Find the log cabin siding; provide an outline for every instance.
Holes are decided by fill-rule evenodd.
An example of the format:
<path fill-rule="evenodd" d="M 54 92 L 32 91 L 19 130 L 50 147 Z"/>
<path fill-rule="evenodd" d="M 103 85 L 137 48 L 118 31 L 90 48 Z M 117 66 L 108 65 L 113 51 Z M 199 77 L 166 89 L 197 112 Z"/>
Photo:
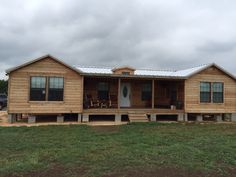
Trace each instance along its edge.
<path fill-rule="evenodd" d="M 221 71 L 215 67 L 211 67 L 199 73 L 194 75 L 185 81 L 185 112 L 192 113 L 232 113 L 236 112 L 236 84 L 235 80 Z M 200 103 L 200 82 L 223 82 L 224 84 L 224 102 L 222 103 Z"/>
<path fill-rule="evenodd" d="M 143 84 L 152 84 L 152 83 L 151 79 L 150 81 L 145 81 L 136 80 L 128 82 L 131 83 L 131 107 L 136 108 L 150 108 L 152 107 L 151 103 L 152 105 L 152 101 L 151 99 L 149 100 L 142 100 L 142 92 Z"/>
<path fill-rule="evenodd" d="M 9 74 L 9 90 L 8 113 L 18 113 L 41 114 L 46 114 L 51 113 L 49 114 L 57 113 L 55 114 L 66 113 L 82 113 L 83 91 L 83 85 L 82 78 L 79 74 L 67 67 L 57 62 L 50 58 L 46 58 L 41 60 L 19 69 L 14 71 Z M 64 101 L 29 101 L 30 85 L 30 76 L 57 76 L 64 77 Z"/>

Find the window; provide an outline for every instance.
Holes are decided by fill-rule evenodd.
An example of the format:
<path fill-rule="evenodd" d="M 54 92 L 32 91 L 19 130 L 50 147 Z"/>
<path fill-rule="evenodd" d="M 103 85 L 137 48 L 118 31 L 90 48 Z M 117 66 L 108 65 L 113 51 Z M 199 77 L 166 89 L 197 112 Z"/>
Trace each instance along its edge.
<path fill-rule="evenodd" d="M 142 101 L 150 100 L 152 96 L 152 85 L 148 83 L 147 84 L 143 84 L 142 91 Z"/>
<path fill-rule="evenodd" d="M 130 72 L 122 72 L 122 75 L 130 75 Z"/>
<path fill-rule="evenodd" d="M 203 103 L 207 103 L 211 102 L 211 83 L 209 82 L 201 82 L 200 85 L 200 102 Z"/>
<path fill-rule="evenodd" d="M 63 101 L 64 87 L 64 81 L 62 77 L 49 77 L 48 92 L 48 101 Z"/>
<path fill-rule="evenodd" d="M 61 77 L 48 77 L 36 76 L 32 76 L 30 80 L 30 101 L 63 101 L 64 87 L 64 79 Z M 46 85 L 48 85 L 47 87 L 46 89 Z M 47 94 L 47 98 L 46 96 Z"/>
<path fill-rule="evenodd" d="M 38 77 L 31 77 L 30 88 L 30 100 L 33 101 L 45 101 L 46 99 L 46 77 L 42 77 L 36 76 Z"/>
<path fill-rule="evenodd" d="M 103 100 L 108 100 L 109 94 L 109 84 L 105 82 L 102 82 L 98 83 L 98 99 Z"/>
<path fill-rule="evenodd" d="M 218 82 L 214 82 L 212 88 L 213 86 L 213 103 L 223 103 L 223 83 Z"/>

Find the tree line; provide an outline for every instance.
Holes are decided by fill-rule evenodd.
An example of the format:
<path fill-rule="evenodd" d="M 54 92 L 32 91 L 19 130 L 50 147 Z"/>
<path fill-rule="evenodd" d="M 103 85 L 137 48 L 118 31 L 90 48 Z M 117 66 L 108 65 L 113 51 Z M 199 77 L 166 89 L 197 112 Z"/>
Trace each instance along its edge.
<path fill-rule="evenodd" d="M 7 94 L 8 90 L 8 81 L 6 80 L 0 80 L 0 93 L 2 93 Z"/>

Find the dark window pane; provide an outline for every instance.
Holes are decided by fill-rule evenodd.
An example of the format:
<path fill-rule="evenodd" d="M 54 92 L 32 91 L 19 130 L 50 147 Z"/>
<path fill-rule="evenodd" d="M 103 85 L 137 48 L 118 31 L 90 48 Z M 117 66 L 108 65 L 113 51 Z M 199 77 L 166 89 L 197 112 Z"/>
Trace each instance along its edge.
<path fill-rule="evenodd" d="M 64 87 L 64 78 L 62 77 L 49 77 L 48 96 L 48 101 L 63 101 Z"/>
<path fill-rule="evenodd" d="M 208 103 L 211 102 L 211 83 L 209 82 L 201 82 L 200 85 L 200 102 L 204 103 Z"/>
<path fill-rule="evenodd" d="M 200 95 L 200 102 L 202 102 L 205 103 L 203 102 L 209 103 L 211 99 L 210 100 L 211 95 L 210 92 L 201 92 Z"/>
<path fill-rule="evenodd" d="M 142 89 L 142 94 L 141 98 L 143 101 L 147 100 L 151 100 L 152 96 L 152 85 L 148 83 L 147 84 L 143 84 Z"/>
<path fill-rule="evenodd" d="M 48 101 L 63 101 L 63 89 L 49 89 L 48 96 Z"/>
<path fill-rule="evenodd" d="M 99 82 L 98 85 L 98 90 L 101 91 L 108 91 L 109 89 L 109 84 L 106 82 Z"/>
<path fill-rule="evenodd" d="M 108 100 L 109 98 L 109 84 L 106 82 L 102 82 L 98 83 L 98 99 L 101 100 Z"/>
<path fill-rule="evenodd" d="M 33 101 L 45 101 L 46 96 L 45 89 L 31 89 L 30 94 L 30 100 Z"/>
<path fill-rule="evenodd" d="M 223 93 L 218 93 L 214 92 L 213 95 L 213 102 L 216 103 L 223 103 Z"/>
<path fill-rule="evenodd" d="M 122 72 L 122 75 L 130 75 L 130 72 Z"/>
<path fill-rule="evenodd" d="M 217 82 L 215 83 L 213 83 L 213 102 L 216 103 L 223 103 L 223 83 Z"/>
<path fill-rule="evenodd" d="M 30 101 L 45 101 L 46 99 L 46 91 L 45 86 L 46 88 L 46 77 L 45 77 L 33 76 L 35 77 L 31 77 L 31 81 L 30 86 L 31 86 L 30 91 Z"/>

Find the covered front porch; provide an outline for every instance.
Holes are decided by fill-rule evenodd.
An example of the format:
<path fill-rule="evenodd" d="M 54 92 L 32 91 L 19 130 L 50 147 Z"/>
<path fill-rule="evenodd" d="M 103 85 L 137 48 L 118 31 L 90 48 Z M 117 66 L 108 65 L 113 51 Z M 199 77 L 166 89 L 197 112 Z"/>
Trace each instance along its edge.
<path fill-rule="evenodd" d="M 184 80 L 161 80 L 153 79 L 131 78 L 124 78 L 102 77 L 84 77 L 84 99 L 83 103 L 84 111 L 95 112 L 108 112 L 118 110 L 126 110 L 126 112 L 130 110 L 148 110 L 166 112 L 170 111 L 173 112 L 184 109 Z"/>

